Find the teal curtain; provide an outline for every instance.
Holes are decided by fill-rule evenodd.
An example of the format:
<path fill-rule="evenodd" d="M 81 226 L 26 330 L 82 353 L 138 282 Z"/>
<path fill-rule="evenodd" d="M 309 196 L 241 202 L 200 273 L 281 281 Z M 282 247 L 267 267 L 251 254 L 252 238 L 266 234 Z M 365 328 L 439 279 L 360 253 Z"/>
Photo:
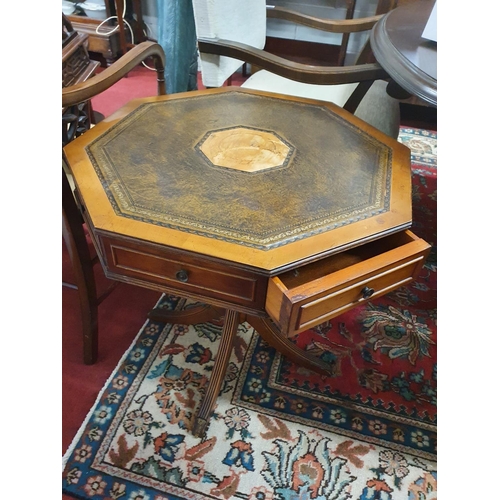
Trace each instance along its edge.
<path fill-rule="evenodd" d="M 157 0 L 158 22 L 158 42 L 162 47 L 166 56 L 166 67 L 165 72 L 167 93 L 169 94 L 193 90 L 197 90 L 197 53 L 196 36 L 192 3 L 191 0 Z"/>

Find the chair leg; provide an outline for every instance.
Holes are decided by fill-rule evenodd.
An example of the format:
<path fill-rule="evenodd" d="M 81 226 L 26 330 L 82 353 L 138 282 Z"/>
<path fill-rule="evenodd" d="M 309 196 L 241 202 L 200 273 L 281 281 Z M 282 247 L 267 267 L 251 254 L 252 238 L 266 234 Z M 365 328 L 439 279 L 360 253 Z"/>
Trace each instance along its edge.
<path fill-rule="evenodd" d="M 98 346 L 98 302 L 92 261 L 82 224 L 81 215 L 73 195 L 68 179 L 63 168 L 62 191 L 62 223 L 63 237 L 68 251 L 74 272 L 79 295 L 82 319 L 84 357 L 84 364 L 92 364 L 97 360 Z"/>

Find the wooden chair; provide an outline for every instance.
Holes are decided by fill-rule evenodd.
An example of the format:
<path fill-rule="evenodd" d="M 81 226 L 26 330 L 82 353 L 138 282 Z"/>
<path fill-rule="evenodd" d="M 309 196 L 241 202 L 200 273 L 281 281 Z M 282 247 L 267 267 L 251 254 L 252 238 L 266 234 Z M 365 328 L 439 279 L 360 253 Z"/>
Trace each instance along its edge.
<path fill-rule="evenodd" d="M 75 198 L 65 167 L 65 160 L 63 151 L 62 194 L 62 228 L 63 238 L 69 253 L 76 281 L 74 287 L 78 289 L 82 316 L 84 355 L 84 364 L 92 364 L 97 360 L 98 346 L 98 304 L 110 293 L 109 289 L 101 296 L 97 296 L 93 267 L 97 260 L 92 258 L 81 215 L 81 208 Z M 70 109 L 84 103 L 113 85 L 139 64 L 149 58 L 153 58 L 157 74 L 158 88 L 158 95 L 166 94 L 164 76 L 165 58 L 163 50 L 157 43 L 149 42 L 142 42 L 129 51 L 117 61 L 100 73 L 84 81 L 62 89 L 62 109 Z M 85 126 L 77 134 L 85 133 Z"/>
<path fill-rule="evenodd" d="M 69 19 L 62 13 L 62 87 L 68 87 L 85 81 L 95 75 L 96 70 L 99 66 L 99 62 L 90 59 L 88 51 L 88 35 L 75 30 Z M 64 145 L 79 135 L 90 127 L 92 121 L 95 121 L 93 112 L 90 101 L 85 101 L 74 106 L 62 109 L 62 143 Z"/>
<path fill-rule="evenodd" d="M 395 139 L 399 133 L 399 102 L 387 94 L 385 80 L 390 76 L 373 60 L 368 40 L 359 54 L 354 65 L 346 66 L 314 66 L 291 61 L 264 50 L 266 39 L 266 22 L 268 18 L 282 19 L 332 33 L 351 34 L 370 30 L 383 14 L 396 6 L 397 0 L 379 0 L 376 15 L 356 19 L 328 20 L 317 18 L 279 7 L 266 6 L 266 0 L 230 0 L 192 0 L 201 62 L 202 82 L 207 87 L 220 87 L 245 62 L 261 68 L 245 81 L 242 87 L 333 102 Z"/>

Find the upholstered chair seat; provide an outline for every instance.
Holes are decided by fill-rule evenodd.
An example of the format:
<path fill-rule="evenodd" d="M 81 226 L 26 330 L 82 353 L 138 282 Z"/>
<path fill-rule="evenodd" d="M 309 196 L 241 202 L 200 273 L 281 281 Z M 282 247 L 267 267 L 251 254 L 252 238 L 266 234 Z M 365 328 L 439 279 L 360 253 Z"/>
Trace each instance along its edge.
<path fill-rule="evenodd" d="M 272 73 L 266 70 L 259 70 L 247 79 L 241 86 L 252 89 L 332 102 L 342 107 L 350 96 L 356 87 L 356 83 L 333 85 L 320 85 L 303 83 L 291 80 Z M 388 95 L 386 91 L 387 82 L 379 80 L 374 82 L 358 106 L 354 114 L 368 123 L 391 137 L 395 138 L 399 135 L 400 113 L 398 101 Z"/>

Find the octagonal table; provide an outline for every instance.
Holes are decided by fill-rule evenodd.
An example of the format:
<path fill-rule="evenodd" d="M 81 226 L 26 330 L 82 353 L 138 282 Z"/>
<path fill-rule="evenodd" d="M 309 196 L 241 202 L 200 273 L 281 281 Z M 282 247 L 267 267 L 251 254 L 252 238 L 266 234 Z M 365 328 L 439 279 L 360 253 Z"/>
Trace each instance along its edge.
<path fill-rule="evenodd" d="M 323 374 L 331 373 L 328 364 L 298 348 L 290 338 L 373 297 L 377 297 L 412 280 L 419 272 L 430 246 L 407 229 L 411 226 L 411 187 L 410 152 L 406 147 L 333 104 L 239 88 L 229 87 L 135 100 L 65 147 L 65 154 L 76 184 L 76 194 L 107 277 L 202 301 L 204 305 L 181 312 L 152 311 L 151 317 L 172 322 L 197 323 L 224 313 L 225 317 L 218 353 L 207 390 L 203 396 L 192 433 L 203 436 L 223 381 L 238 323 L 245 318 L 268 343 L 295 362 Z"/>

